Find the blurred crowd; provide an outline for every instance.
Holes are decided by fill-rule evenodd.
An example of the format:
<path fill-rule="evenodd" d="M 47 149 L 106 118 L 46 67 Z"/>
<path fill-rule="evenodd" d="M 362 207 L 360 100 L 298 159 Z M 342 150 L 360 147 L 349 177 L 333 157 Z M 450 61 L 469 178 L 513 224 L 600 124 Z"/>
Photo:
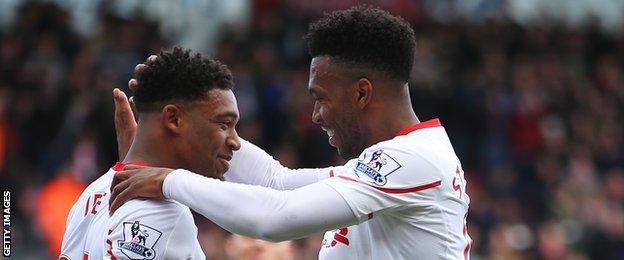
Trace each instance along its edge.
<path fill-rule="evenodd" d="M 383 7 L 411 22 L 417 34 L 417 53 L 410 86 L 413 106 L 421 121 L 440 117 L 463 164 L 471 200 L 467 229 L 474 241 L 471 254 L 473 259 L 624 259 L 624 35 L 605 33 L 593 22 L 578 30 L 552 24 L 521 26 L 504 17 L 477 22 L 461 20 L 441 21 L 431 18 L 418 1 L 379 1 L 394 3 Z M 112 88 L 119 87 L 131 95 L 126 86 L 135 65 L 163 48 L 170 47 L 175 43 L 159 35 L 158 24 L 138 16 L 131 19 L 119 17 L 103 8 L 98 17 L 102 25 L 101 32 L 91 37 L 78 36 L 68 25 L 69 14 L 54 4 L 30 2 L 20 7 L 14 24 L 0 35 L 0 177 L 3 188 L 13 191 L 13 255 L 19 259 L 57 258 L 67 212 L 78 193 L 118 160 L 113 120 Z M 229 66 L 235 76 L 235 91 L 242 117 L 237 129 L 242 137 L 262 147 L 288 167 L 323 167 L 342 162 L 327 142 L 327 137 L 311 120 L 312 103 L 307 92 L 309 58 L 304 37 L 309 21 L 321 16 L 323 7 L 310 8 L 293 1 L 254 1 L 249 28 L 224 24 L 210 54 Z M 266 255 L 270 259 L 316 259 L 321 235 L 288 243 L 274 244 L 233 236 L 206 220 L 197 219 L 202 247 L 209 259 L 243 259 L 254 254 Z M 333 8 L 347 7 L 337 3 Z"/>

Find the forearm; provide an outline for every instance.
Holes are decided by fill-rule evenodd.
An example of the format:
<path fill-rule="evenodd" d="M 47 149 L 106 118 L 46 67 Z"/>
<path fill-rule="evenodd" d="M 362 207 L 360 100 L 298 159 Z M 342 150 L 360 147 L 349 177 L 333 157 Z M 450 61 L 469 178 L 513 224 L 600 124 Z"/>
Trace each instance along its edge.
<path fill-rule="evenodd" d="M 235 152 L 231 162 L 231 168 L 224 174 L 226 181 L 255 185 L 281 190 L 290 190 L 314 183 L 326 178 L 330 177 L 330 172 L 343 166 L 326 168 L 306 169 L 290 169 L 281 165 L 281 163 L 272 157 L 263 150 L 252 143 L 241 139 L 241 149 Z"/>
<path fill-rule="evenodd" d="M 223 182 L 205 177 L 183 170 L 176 170 L 168 175 L 163 185 L 163 193 L 166 198 L 174 199 L 186 205 L 227 230 L 234 233 L 274 241 L 280 241 L 296 239 L 318 232 L 354 224 L 358 221 L 349 207 L 342 197 L 335 190 L 323 183 L 317 183 L 297 189 L 288 191 L 279 191 L 263 187 Z"/>

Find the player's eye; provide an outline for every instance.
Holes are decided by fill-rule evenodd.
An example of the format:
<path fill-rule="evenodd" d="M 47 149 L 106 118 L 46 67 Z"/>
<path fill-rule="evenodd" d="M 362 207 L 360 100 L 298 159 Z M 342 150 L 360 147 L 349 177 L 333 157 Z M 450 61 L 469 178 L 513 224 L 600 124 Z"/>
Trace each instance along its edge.
<path fill-rule="evenodd" d="M 225 131 L 228 130 L 229 126 L 229 124 L 225 122 L 221 122 L 220 124 L 219 122 L 221 130 Z"/>

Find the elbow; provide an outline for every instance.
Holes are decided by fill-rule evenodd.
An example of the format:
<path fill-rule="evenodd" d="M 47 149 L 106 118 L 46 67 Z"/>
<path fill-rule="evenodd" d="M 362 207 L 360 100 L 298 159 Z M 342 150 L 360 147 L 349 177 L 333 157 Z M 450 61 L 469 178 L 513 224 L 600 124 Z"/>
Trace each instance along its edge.
<path fill-rule="evenodd" d="M 274 242 L 281 242 L 296 239 L 298 238 L 298 228 L 285 218 L 279 214 L 272 214 L 269 216 L 264 217 L 262 223 L 258 223 L 256 231 L 257 237 L 263 240 Z"/>
<path fill-rule="evenodd" d="M 259 228 L 257 235 L 258 238 L 267 241 L 275 243 L 295 239 L 289 236 L 288 232 L 279 227 L 276 227 L 272 225 L 262 225 Z"/>

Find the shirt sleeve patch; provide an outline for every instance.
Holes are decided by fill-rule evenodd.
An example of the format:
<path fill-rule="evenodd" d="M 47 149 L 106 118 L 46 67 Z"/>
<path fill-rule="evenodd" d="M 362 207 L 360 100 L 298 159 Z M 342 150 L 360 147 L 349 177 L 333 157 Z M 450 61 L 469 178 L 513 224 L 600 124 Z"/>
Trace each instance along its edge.
<path fill-rule="evenodd" d="M 364 152 L 358 159 L 354 168 L 354 172 L 357 176 L 361 178 L 359 174 L 366 176 L 368 181 L 378 186 L 384 186 L 387 182 L 387 176 L 396 171 L 402 167 L 396 160 L 386 153 L 382 149 L 372 151 Z"/>
<path fill-rule="evenodd" d="M 123 240 L 118 240 L 117 242 L 119 251 L 121 252 L 130 259 L 153 259 L 156 257 L 156 253 L 154 249 L 154 246 L 161 236 L 162 232 L 146 225 L 141 224 L 138 220 L 133 222 L 123 222 Z"/>

